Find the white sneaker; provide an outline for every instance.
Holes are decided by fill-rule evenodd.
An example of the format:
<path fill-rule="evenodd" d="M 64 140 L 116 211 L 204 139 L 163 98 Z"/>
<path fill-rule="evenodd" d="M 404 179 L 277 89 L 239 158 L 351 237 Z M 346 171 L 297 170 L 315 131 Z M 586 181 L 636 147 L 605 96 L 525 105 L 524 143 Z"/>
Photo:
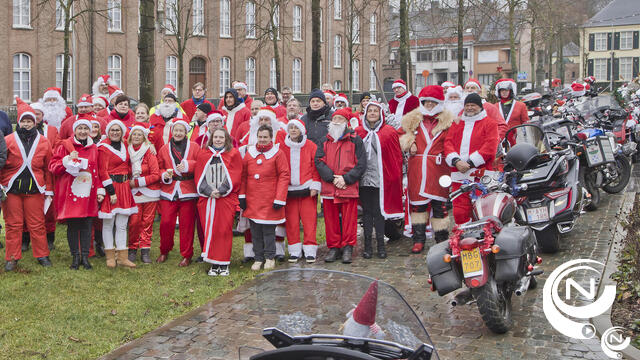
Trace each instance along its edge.
<path fill-rule="evenodd" d="M 263 262 L 257 261 L 255 261 L 252 266 L 251 269 L 251 270 L 255 271 L 259 271 L 261 268 L 263 264 Z"/>
<path fill-rule="evenodd" d="M 218 270 L 218 276 L 229 276 L 229 266 L 227 265 L 220 265 L 219 269 Z"/>
<path fill-rule="evenodd" d="M 213 266 L 209 269 L 208 274 L 210 276 L 218 276 L 218 271 L 220 270 L 216 267 Z"/>
<path fill-rule="evenodd" d="M 275 260 L 273 259 L 267 259 L 265 263 L 264 268 L 266 270 L 270 270 L 275 268 Z"/>

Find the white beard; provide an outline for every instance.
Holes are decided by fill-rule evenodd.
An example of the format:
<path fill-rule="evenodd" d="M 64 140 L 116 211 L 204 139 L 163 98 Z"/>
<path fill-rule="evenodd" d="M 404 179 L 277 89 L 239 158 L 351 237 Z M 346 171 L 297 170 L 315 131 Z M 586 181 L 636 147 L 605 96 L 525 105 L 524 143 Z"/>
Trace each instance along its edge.
<path fill-rule="evenodd" d="M 422 104 L 420 104 L 420 108 L 421 112 L 423 115 L 432 116 L 432 117 L 438 114 L 443 111 L 445 107 L 443 103 L 439 103 L 430 110 L 426 109 Z"/>
<path fill-rule="evenodd" d="M 67 117 L 66 110 L 66 105 L 64 102 L 60 102 L 43 102 L 43 120 L 48 124 L 56 127 L 59 131 L 62 121 Z"/>
<path fill-rule="evenodd" d="M 453 115 L 458 116 L 464 107 L 464 105 L 463 100 L 451 100 L 449 101 L 445 101 L 445 108 L 452 112 Z"/>
<path fill-rule="evenodd" d="M 156 112 L 163 117 L 166 118 L 172 117 L 177 107 L 173 104 L 163 103 L 159 103 L 156 108 Z"/>
<path fill-rule="evenodd" d="M 337 142 L 339 138 L 343 135 L 344 132 L 346 127 L 346 123 L 340 124 L 335 124 L 330 122 L 328 126 L 328 133 L 334 140 L 334 142 Z"/>

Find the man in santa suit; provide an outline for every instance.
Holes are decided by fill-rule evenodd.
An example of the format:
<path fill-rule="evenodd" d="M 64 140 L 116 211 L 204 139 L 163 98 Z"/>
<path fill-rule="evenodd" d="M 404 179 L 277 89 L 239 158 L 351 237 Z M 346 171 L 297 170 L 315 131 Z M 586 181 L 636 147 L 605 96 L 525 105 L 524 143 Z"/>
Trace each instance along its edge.
<path fill-rule="evenodd" d="M 375 226 L 378 258 L 387 258 L 384 240 L 385 220 L 398 219 L 404 216 L 402 199 L 403 195 L 402 174 L 403 155 L 400 148 L 398 132 L 392 127 L 386 124 L 382 105 L 375 101 L 370 101 L 365 108 L 365 119 L 362 126 L 356 128 L 355 132 L 363 141 L 364 147 L 367 153 L 367 167 L 359 183 L 359 196 L 363 211 L 362 217 L 365 243 L 362 256 L 368 259 L 372 257 L 372 233 Z"/>
<path fill-rule="evenodd" d="M 331 108 L 332 112 L 336 110 L 334 106 L 334 99 L 336 95 L 336 92 L 330 89 L 329 90 L 325 90 L 323 91 L 325 98 L 325 103 Z"/>
<path fill-rule="evenodd" d="M 199 137 L 203 135 L 207 132 L 207 128 L 206 124 L 207 120 L 207 117 L 213 113 L 211 104 L 207 102 L 203 102 L 196 107 L 196 109 L 191 118 L 191 123 L 192 131 L 189 136 L 191 141 L 195 141 Z M 217 110 L 214 112 L 218 112 Z"/>
<path fill-rule="evenodd" d="M 115 81 L 111 79 L 109 75 L 100 75 L 92 85 L 92 96 L 97 97 L 95 96 L 100 96 L 109 97 L 109 85 L 113 86 L 117 85 Z"/>
<path fill-rule="evenodd" d="M 239 135 L 238 130 L 244 122 L 249 122 L 251 118 L 251 110 L 242 101 L 239 97 L 238 92 L 234 89 L 226 89 L 223 99 L 224 99 L 224 105 L 221 111 L 226 117 L 226 125 L 227 130 L 232 137 L 239 140 Z"/>
<path fill-rule="evenodd" d="M 522 102 L 516 100 L 517 90 L 517 86 L 514 80 L 506 78 L 504 79 L 499 79 L 495 85 L 495 95 L 500 101 L 494 105 L 497 109 L 499 115 L 507 125 L 507 131 L 513 127 L 525 124 L 529 121 L 527 106 Z M 515 143 L 515 133 L 512 134 L 514 138 L 509 140 L 512 144 Z"/>
<path fill-rule="evenodd" d="M 286 109 L 287 113 L 286 117 L 281 117 L 277 119 L 281 123 L 282 128 L 286 128 L 287 125 L 290 120 L 298 119 L 298 120 L 302 117 L 301 110 L 301 106 L 299 101 L 293 97 L 291 97 L 286 104 Z"/>
<path fill-rule="evenodd" d="M 334 106 L 336 110 L 347 107 L 349 106 L 349 102 L 345 94 L 341 93 L 338 93 L 334 98 Z"/>
<path fill-rule="evenodd" d="M 150 131 L 149 139 L 154 146 L 155 151 L 159 151 L 169 140 L 171 137 L 171 126 L 165 126 L 175 120 L 182 120 L 187 121 L 184 117 L 185 115 L 181 112 L 175 95 L 171 93 L 167 93 L 162 102 L 155 107 L 156 111 L 149 117 Z"/>
<path fill-rule="evenodd" d="M 247 108 L 251 109 L 251 104 L 252 106 L 253 99 L 248 93 L 248 88 L 247 84 L 241 81 L 237 81 L 233 86 L 233 88 L 237 91 L 239 96 L 242 100 Z"/>
<path fill-rule="evenodd" d="M 303 252 L 307 263 L 315 263 L 318 244 L 316 240 L 317 210 L 317 195 L 321 188 L 320 178 L 315 166 L 314 159 L 317 149 L 316 144 L 307 139 L 305 126 L 299 119 L 291 119 L 287 126 L 288 133 L 281 147 L 282 151 L 286 156 L 290 166 L 291 176 L 287 196 L 287 203 L 285 209 L 286 221 L 285 225 L 289 252 L 289 262 L 295 263 L 301 258 Z M 300 222 L 302 222 L 304 233 L 303 243 L 300 240 Z"/>
<path fill-rule="evenodd" d="M 255 145 L 257 142 L 257 134 L 258 130 L 263 124 L 271 127 L 274 133 L 272 140 L 275 143 L 282 143 L 286 136 L 286 132 L 283 128 L 278 120 L 277 120 L 275 111 L 270 106 L 266 106 L 261 108 L 257 115 L 251 118 L 249 122 L 249 130 L 244 137 L 238 139 L 241 145 Z M 238 132 L 246 132 L 242 128 Z M 243 124 L 243 128 L 247 126 Z"/>
<path fill-rule="evenodd" d="M 392 89 L 395 95 L 388 103 L 390 113 L 393 115 L 396 121 L 400 121 L 404 115 L 410 112 L 415 109 L 419 107 L 419 101 L 417 97 L 413 95 L 408 91 L 407 86 L 404 80 L 400 79 L 394 81 L 392 85 Z"/>
<path fill-rule="evenodd" d="M 59 131 L 63 120 L 74 115 L 68 107 L 65 101 L 57 90 L 57 88 L 48 88 L 45 92 L 40 102 L 43 106 L 44 120 L 47 124 L 56 127 Z"/>
<path fill-rule="evenodd" d="M 192 86 L 192 97 L 184 101 L 180 104 L 186 115 L 186 119 L 190 121 L 194 121 L 193 117 L 195 113 L 198 106 L 202 104 L 208 104 L 210 108 L 213 108 L 213 104 L 206 99 L 206 90 L 204 84 L 200 82 L 198 82 Z"/>
<path fill-rule="evenodd" d="M 472 93 L 465 98 L 464 111 L 460 121 L 450 127 L 445 140 L 445 147 L 446 163 L 451 167 L 451 176 L 453 181 L 452 191 L 457 191 L 465 180 L 478 182 L 480 177 L 493 171 L 493 164 L 499 141 L 497 124 L 493 119 L 489 118 L 482 106 L 482 99 L 478 94 Z M 462 224 L 468 222 L 471 217 L 472 205 L 469 193 L 465 193 L 453 200 L 453 213 L 456 224 Z"/>
<path fill-rule="evenodd" d="M 442 89 L 443 87 L 443 91 L 446 95 L 447 90 L 451 87 L 455 87 L 456 86 L 453 82 L 449 81 L 444 81 L 441 85 Z"/>
<path fill-rule="evenodd" d="M 52 265 L 49 259 L 49 250 L 47 246 L 43 209 L 46 202 L 50 204 L 53 193 L 53 185 L 51 173 L 47 169 L 52 156 L 51 147 L 47 139 L 40 135 L 37 130 L 35 121 L 36 117 L 34 110 L 20 99 L 16 97 L 18 109 L 18 127 L 15 132 L 5 137 L 7 148 L 7 159 L 0 177 L 0 183 L 6 191 L 6 198 L 3 203 L 6 232 L 5 271 L 14 271 L 18 261 L 22 258 L 21 241 L 25 221 L 33 244 L 33 254 L 41 265 L 47 267 Z"/>
<path fill-rule="evenodd" d="M 65 119 L 62 123 L 59 130 L 59 138 L 62 140 L 70 138 L 73 136 L 73 126 L 74 122 L 81 119 L 85 119 L 90 121 L 96 118 L 96 116 L 93 112 L 93 103 L 92 98 L 89 94 L 84 94 L 78 99 L 77 108 L 77 115 L 73 115 Z M 45 108 L 45 122 L 46 120 L 46 106 Z"/>
<path fill-rule="evenodd" d="M 503 139 L 508 127 L 503 117 L 501 117 L 496 107 L 492 104 L 488 102 L 484 99 L 482 99 L 482 107 L 486 112 L 488 117 L 490 118 L 497 124 L 498 128 L 499 139 Z M 464 97 L 472 93 L 478 94 L 480 96 L 482 89 L 480 82 L 477 79 L 471 78 L 464 84 Z"/>
<path fill-rule="evenodd" d="M 264 102 L 266 106 L 270 106 L 276 112 L 276 118 L 286 116 L 286 109 L 280 105 L 279 99 L 278 92 L 275 88 L 269 88 L 265 89 L 264 98 Z"/>
<path fill-rule="evenodd" d="M 429 221 L 434 229 L 436 243 L 448 239 L 448 218 L 445 205 L 448 200 L 448 189 L 439 186 L 438 181 L 439 177 L 450 174 L 449 167 L 445 161 L 445 141 L 449 129 L 457 117 L 445 108 L 443 91 L 441 86 L 431 85 L 422 89 L 419 94 L 420 106 L 402 118 L 402 128 L 404 132 L 400 139 L 402 150 L 409 154 L 407 175 L 408 183 L 408 192 L 413 240 L 412 253 L 422 253 L 426 240 L 426 228 Z"/>

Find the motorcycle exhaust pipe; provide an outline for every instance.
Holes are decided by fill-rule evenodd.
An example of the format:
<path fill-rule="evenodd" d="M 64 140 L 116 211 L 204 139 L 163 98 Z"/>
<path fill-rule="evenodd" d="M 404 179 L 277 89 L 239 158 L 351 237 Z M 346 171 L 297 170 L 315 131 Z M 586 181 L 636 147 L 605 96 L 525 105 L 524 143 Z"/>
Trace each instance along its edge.
<path fill-rule="evenodd" d="M 528 289 L 530 282 L 530 276 L 525 276 L 518 282 L 517 286 L 518 286 L 516 290 L 515 291 L 516 296 L 521 296 L 525 294 Z"/>
<path fill-rule="evenodd" d="M 469 303 L 473 298 L 470 289 L 466 289 L 455 295 L 454 299 L 451 302 L 452 307 L 465 305 Z"/>

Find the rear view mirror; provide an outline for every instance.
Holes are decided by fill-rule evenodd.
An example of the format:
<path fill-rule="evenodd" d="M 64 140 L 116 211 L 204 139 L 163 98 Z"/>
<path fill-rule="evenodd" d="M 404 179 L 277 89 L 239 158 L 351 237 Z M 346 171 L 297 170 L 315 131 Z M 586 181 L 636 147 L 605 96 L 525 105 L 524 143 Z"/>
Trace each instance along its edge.
<path fill-rule="evenodd" d="M 452 181 L 451 177 L 447 175 L 444 175 L 439 178 L 439 185 L 444 188 L 448 188 L 451 186 L 452 182 Z"/>

